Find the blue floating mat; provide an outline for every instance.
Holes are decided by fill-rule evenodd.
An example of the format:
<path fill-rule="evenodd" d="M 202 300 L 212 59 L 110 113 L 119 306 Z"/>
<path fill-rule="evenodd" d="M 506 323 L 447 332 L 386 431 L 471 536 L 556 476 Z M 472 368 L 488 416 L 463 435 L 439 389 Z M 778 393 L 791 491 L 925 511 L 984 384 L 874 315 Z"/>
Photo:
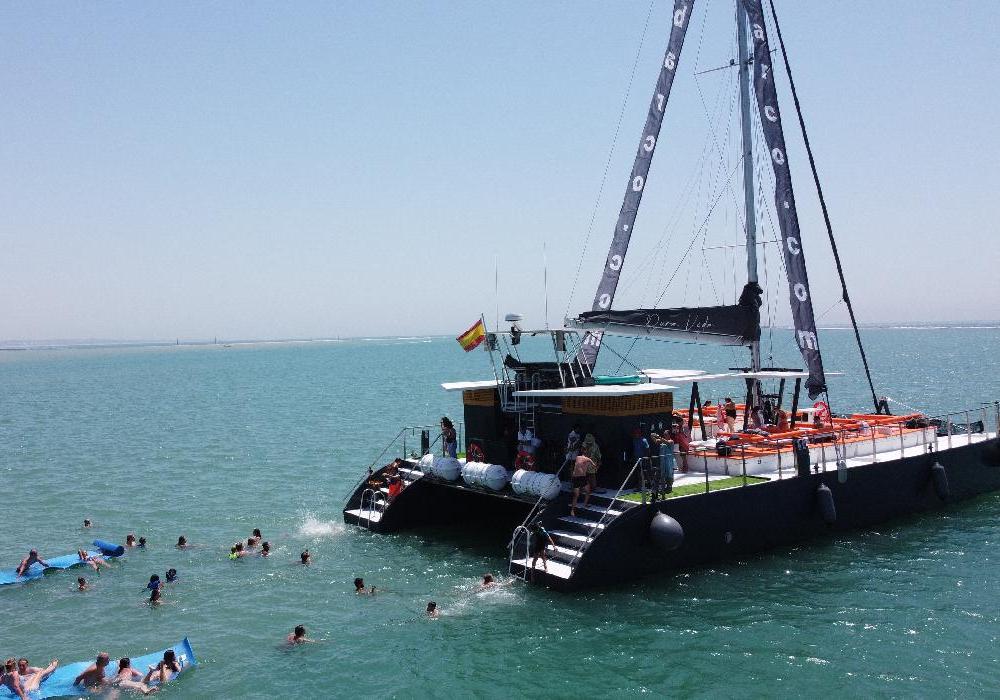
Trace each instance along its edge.
<path fill-rule="evenodd" d="M 58 666 L 51 676 L 42 682 L 38 690 L 31 692 L 28 696 L 34 700 L 41 700 L 45 698 L 68 697 L 78 697 L 87 693 L 82 687 L 73 685 L 74 679 L 95 661 L 91 660 Z M 198 664 L 188 639 L 184 637 L 182 641 L 169 648 L 173 649 L 182 673 Z M 161 661 L 166 649 L 138 657 L 130 657 L 132 668 L 145 674 L 149 665 L 154 665 Z M 118 658 L 113 656 L 106 670 L 106 677 L 110 679 L 118 670 Z M 5 687 L 0 686 L 0 700 L 6 700 L 16 697 Z"/>
<path fill-rule="evenodd" d="M 25 574 L 19 577 L 16 573 L 17 568 L 0 571 L 0 585 L 5 585 L 25 582 L 41 578 L 46 570 L 62 570 L 87 564 L 81 561 L 76 553 L 55 557 L 44 559 L 49 565 L 48 569 L 37 563 L 33 564 Z M 93 543 L 95 550 L 88 550 L 89 555 L 97 557 L 116 557 L 121 556 L 126 552 L 123 546 L 96 539 Z"/>

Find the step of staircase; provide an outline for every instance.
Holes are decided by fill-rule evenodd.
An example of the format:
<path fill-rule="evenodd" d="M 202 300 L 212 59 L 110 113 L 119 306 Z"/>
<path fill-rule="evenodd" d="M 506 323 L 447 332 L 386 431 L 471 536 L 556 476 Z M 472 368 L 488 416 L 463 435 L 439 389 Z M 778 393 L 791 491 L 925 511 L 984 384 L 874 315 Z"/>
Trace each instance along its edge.
<path fill-rule="evenodd" d="M 544 569 L 542 559 L 538 558 L 535 563 L 534 570 L 538 572 L 545 572 L 552 576 L 563 579 L 569 579 L 573 572 L 573 568 L 564 563 L 550 559 Z M 520 558 L 512 560 L 513 564 L 521 566 L 526 570 L 531 570 L 531 559 Z"/>
<path fill-rule="evenodd" d="M 549 532 L 557 542 L 562 542 L 570 547 L 580 548 L 593 539 L 578 532 L 563 530 L 554 530 Z"/>
<path fill-rule="evenodd" d="M 361 520 L 366 520 L 373 523 L 378 523 L 381 519 L 383 513 L 379 510 L 371 510 L 367 509 L 363 510 L 359 509 L 351 509 L 344 512 Z"/>

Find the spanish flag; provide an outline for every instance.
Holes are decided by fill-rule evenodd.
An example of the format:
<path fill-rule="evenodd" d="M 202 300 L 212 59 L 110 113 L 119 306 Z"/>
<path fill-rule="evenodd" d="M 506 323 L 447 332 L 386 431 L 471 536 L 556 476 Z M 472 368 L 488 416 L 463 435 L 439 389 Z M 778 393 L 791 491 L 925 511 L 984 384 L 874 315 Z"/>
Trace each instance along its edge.
<path fill-rule="evenodd" d="M 472 327 L 456 338 L 459 343 L 466 352 L 473 350 L 481 344 L 486 335 L 486 330 L 482 319 L 480 319 Z"/>

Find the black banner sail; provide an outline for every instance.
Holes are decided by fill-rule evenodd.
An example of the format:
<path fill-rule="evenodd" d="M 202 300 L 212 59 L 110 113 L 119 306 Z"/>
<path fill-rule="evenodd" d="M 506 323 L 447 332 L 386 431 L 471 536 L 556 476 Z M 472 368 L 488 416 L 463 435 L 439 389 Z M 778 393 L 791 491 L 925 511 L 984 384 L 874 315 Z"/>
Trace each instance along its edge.
<path fill-rule="evenodd" d="M 764 21 L 764 15 L 760 0 L 741 0 L 748 16 L 753 42 L 753 66 L 754 84 L 760 117 L 760 121 L 775 176 L 775 202 L 780 230 L 796 340 L 809 374 L 805 384 L 810 398 L 814 399 L 826 389 L 825 378 L 819 346 L 790 172 L 773 77 L 770 51 Z"/>
<path fill-rule="evenodd" d="M 677 341 L 743 346 L 760 339 L 760 324 L 761 288 L 754 283 L 747 283 L 737 305 L 690 308 L 617 310 L 583 312 L 578 318 L 571 321 L 571 325 L 582 328 L 597 327 L 610 333 L 620 333 L 635 336 L 647 335 L 662 337 Z"/>
<path fill-rule="evenodd" d="M 614 233 L 603 274 L 594 299 L 593 311 L 606 311 L 610 309 L 614 297 L 661 127 L 665 107 L 668 100 L 687 29 L 694 0 L 675 0 L 669 40 L 648 112 L 644 129 Z M 595 364 L 601 343 L 601 331 L 588 331 L 585 335 L 579 358 L 586 365 L 592 368 Z"/>

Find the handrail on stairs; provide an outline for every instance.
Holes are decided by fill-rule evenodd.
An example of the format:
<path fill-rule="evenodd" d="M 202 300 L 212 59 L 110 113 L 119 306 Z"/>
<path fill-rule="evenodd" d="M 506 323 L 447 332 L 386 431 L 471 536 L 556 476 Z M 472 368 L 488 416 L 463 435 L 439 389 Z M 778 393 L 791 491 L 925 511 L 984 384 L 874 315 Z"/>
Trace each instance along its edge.
<path fill-rule="evenodd" d="M 574 561 L 585 553 L 596 537 L 601 525 L 603 525 L 611 512 L 612 508 L 634 473 L 641 463 L 645 460 L 649 460 L 649 457 L 640 457 L 636 461 L 619 488 L 608 507 L 596 523 L 591 529 L 590 535 L 586 537 L 582 546 L 574 554 L 570 561 L 571 569 Z"/>

